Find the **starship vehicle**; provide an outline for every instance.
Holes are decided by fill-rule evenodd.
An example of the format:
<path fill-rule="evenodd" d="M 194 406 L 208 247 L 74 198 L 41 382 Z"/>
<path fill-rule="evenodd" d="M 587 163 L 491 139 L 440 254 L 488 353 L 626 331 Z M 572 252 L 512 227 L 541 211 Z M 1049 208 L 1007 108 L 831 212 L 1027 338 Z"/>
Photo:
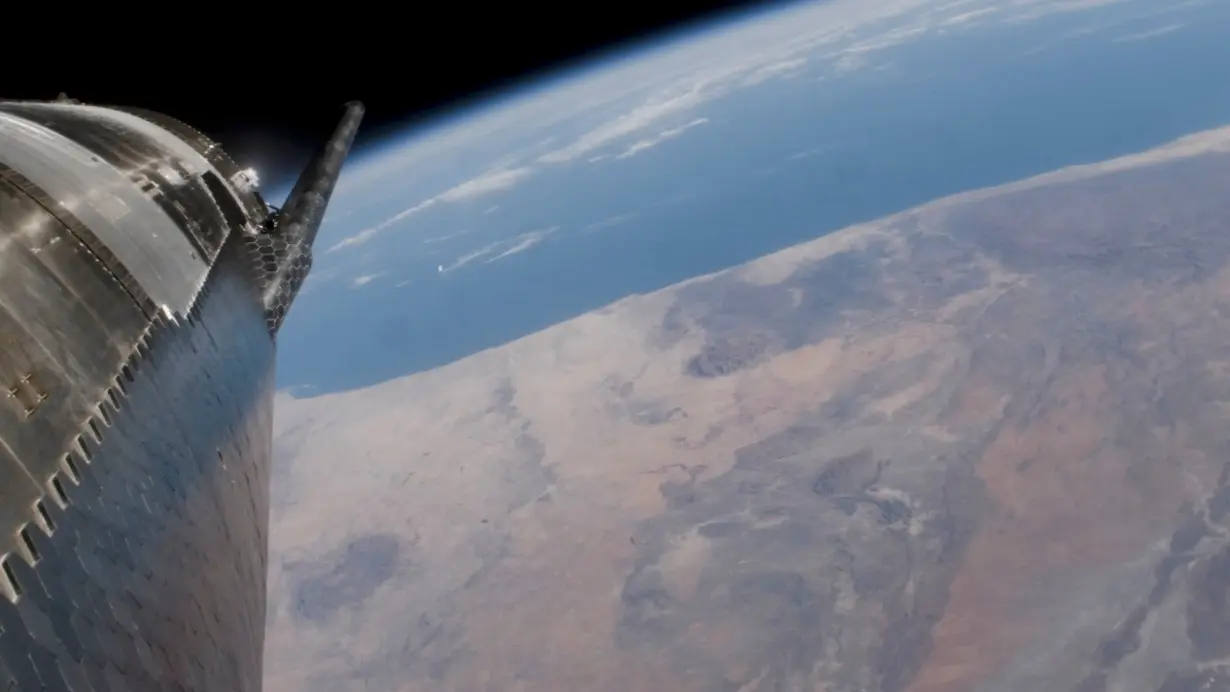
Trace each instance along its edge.
<path fill-rule="evenodd" d="M 0 102 L 0 462 L 0 690 L 200 690 L 234 692 L 260 689 L 265 616 L 269 474 L 276 333 L 312 264 L 312 244 L 364 110 L 350 102 L 334 134 L 306 168 L 281 209 L 270 207 L 258 193 L 254 176 L 238 167 L 215 143 L 187 125 L 157 113 L 80 104 L 63 98 L 55 102 Z"/>

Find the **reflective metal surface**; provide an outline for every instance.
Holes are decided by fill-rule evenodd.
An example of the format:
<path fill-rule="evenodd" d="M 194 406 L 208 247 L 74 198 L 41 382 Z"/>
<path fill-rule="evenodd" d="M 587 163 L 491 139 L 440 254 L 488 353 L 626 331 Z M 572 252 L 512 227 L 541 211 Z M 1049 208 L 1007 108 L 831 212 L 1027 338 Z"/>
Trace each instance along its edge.
<path fill-rule="evenodd" d="M 207 159 L 211 166 L 220 173 L 224 180 L 232 180 L 241 172 L 241 168 L 228 156 L 223 148 L 190 125 L 164 114 L 137 108 L 120 108 L 125 112 L 130 113 L 159 126 L 178 137 Z M 269 211 L 265 203 L 255 191 L 239 188 L 232 188 L 247 216 L 258 224 L 264 223 Z"/>
<path fill-rule="evenodd" d="M 356 101 L 347 104 L 343 117 L 330 139 L 307 166 L 289 195 L 275 227 L 252 237 L 250 247 L 252 259 L 260 268 L 258 282 L 261 286 L 270 332 L 276 333 L 307 276 L 312 264 L 312 249 L 331 195 L 364 113 L 364 106 Z"/>
<path fill-rule="evenodd" d="M 174 221 L 121 171 L 81 145 L 39 125 L 0 111 L 0 162 L 17 171 L 87 225 L 128 269 L 157 306 L 166 306 L 179 315 L 184 315 L 203 279 L 209 264 L 195 250 L 184 232 L 166 231 L 175 228 Z"/>
<path fill-rule="evenodd" d="M 293 239 L 306 253 L 320 215 L 274 215 L 255 191 L 232 184 L 233 165 L 212 142 L 181 124 L 168 128 L 135 114 L 65 102 L 53 104 L 0 103 L 0 690 L 255 690 L 260 688 L 265 612 L 266 537 L 274 348 L 267 295 L 270 278 L 301 271 L 289 253 L 258 263 L 260 239 Z M 342 162 L 305 175 L 316 205 L 324 207 Z M 292 228 L 270 222 L 281 217 L 302 220 Z M 295 295 L 282 294 L 281 316 Z M 354 128 L 338 151 L 343 158 Z"/>

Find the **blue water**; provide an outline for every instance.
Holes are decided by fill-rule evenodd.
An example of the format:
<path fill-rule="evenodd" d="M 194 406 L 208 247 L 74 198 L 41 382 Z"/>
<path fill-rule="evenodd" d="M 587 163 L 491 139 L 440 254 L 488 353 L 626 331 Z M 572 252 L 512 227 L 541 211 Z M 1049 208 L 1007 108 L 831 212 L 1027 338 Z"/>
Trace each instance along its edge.
<path fill-rule="evenodd" d="M 1080 39 L 1055 39 L 1073 29 L 1068 16 L 912 44 L 878 55 L 881 70 L 816 83 L 810 74 L 758 85 L 696 111 L 710 122 L 640 155 L 622 161 L 560 167 L 474 205 L 442 205 L 414 220 L 434 233 L 384 234 L 361 249 L 368 270 L 387 274 L 358 291 L 337 280 L 301 296 L 280 337 L 279 383 L 303 396 L 360 387 L 451 362 L 633 294 L 653 290 L 956 192 L 1010 181 L 1067 165 L 1100 160 L 1148 148 L 1189 133 L 1230 122 L 1230 6 L 1219 3 L 1164 20 L 1189 22 L 1180 30 L 1147 40 L 1117 43 L 1110 38 L 1159 26 L 1146 23 Z M 559 227 L 545 242 L 524 253 L 438 275 L 435 268 L 495 240 L 544 227 Z M 355 212 L 354 231 L 388 213 Z M 427 196 L 408 193 L 394 211 Z M 423 238 L 460 233 L 454 237 L 425 244 Z M 594 230 L 593 225 L 618 217 L 625 220 Z M 490 204 L 499 204 L 498 214 L 484 213 Z M 316 265 L 328 271 L 328 256 Z"/>

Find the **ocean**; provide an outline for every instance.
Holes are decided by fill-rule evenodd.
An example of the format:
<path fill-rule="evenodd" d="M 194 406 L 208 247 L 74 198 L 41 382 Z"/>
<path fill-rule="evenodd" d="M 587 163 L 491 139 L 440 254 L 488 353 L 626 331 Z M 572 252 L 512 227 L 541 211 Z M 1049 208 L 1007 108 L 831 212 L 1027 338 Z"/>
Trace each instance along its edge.
<path fill-rule="evenodd" d="M 1230 5 L 1208 2 L 1166 16 L 1116 24 L 1113 30 L 1085 31 L 1067 15 L 919 41 L 876 53 L 874 62 L 843 78 L 813 69 L 740 90 L 695 111 L 708 121 L 631 158 L 558 167 L 488 199 L 430 210 L 414 218 L 416 232 L 386 233 L 363 248 L 358 263 L 322 253 L 315 269 L 325 277 L 300 298 L 280 336 L 279 386 L 301 397 L 362 387 L 458 360 L 634 294 L 648 292 L 950 194 L 1004 183 L 1073 164 L 1097 161 L 1146 149 L 1190 133 L 1230 122 Z M 382 145 L 389 150 L 403 145 L 399 136 Z M 360 264 L 371 280 L 359 279 Z"/>

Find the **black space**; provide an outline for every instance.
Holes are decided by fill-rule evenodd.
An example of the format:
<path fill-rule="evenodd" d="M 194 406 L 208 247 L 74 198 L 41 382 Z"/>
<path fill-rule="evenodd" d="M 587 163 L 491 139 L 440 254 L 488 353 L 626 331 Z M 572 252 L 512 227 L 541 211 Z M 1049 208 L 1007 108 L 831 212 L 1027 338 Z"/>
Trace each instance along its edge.
<path fill-rule="evenodd" d="M 216 138 L 239 162 L 258 166 L 267 182 L 282 181 L 294 173 L 331 127 L 342 103 L 355 98 L 364 101 L 369 111 L 357 147 L 489 93 L 683 27 L 766 3 L 746 1 L 695 1 L 627 4 L 569 3 L 434 3 L 419 16 L 416 4 L 392 5 L 378 14 L 368 7 L 355 8 L 355 16 L 315 14 L 291 29 L 271 23 L 249 32 L 229 32 L 221 20 L 183 26 L 184 18 L 166 17 L 168 31 L 187 31 L 162 47 L 122 50 L 123 43 L 105 31 L 79 40 L 68 59 L 26 61 L 21 70 L 7 71 L 0 83 L 0 98 L 52 99 L 62 92 L 82 102 L 146 107 L 177 117 Z M 302 47 L 312 41 L 320 42 L 315 53 Z M 145 25 L 161 20 L 148 16 Z"/>

